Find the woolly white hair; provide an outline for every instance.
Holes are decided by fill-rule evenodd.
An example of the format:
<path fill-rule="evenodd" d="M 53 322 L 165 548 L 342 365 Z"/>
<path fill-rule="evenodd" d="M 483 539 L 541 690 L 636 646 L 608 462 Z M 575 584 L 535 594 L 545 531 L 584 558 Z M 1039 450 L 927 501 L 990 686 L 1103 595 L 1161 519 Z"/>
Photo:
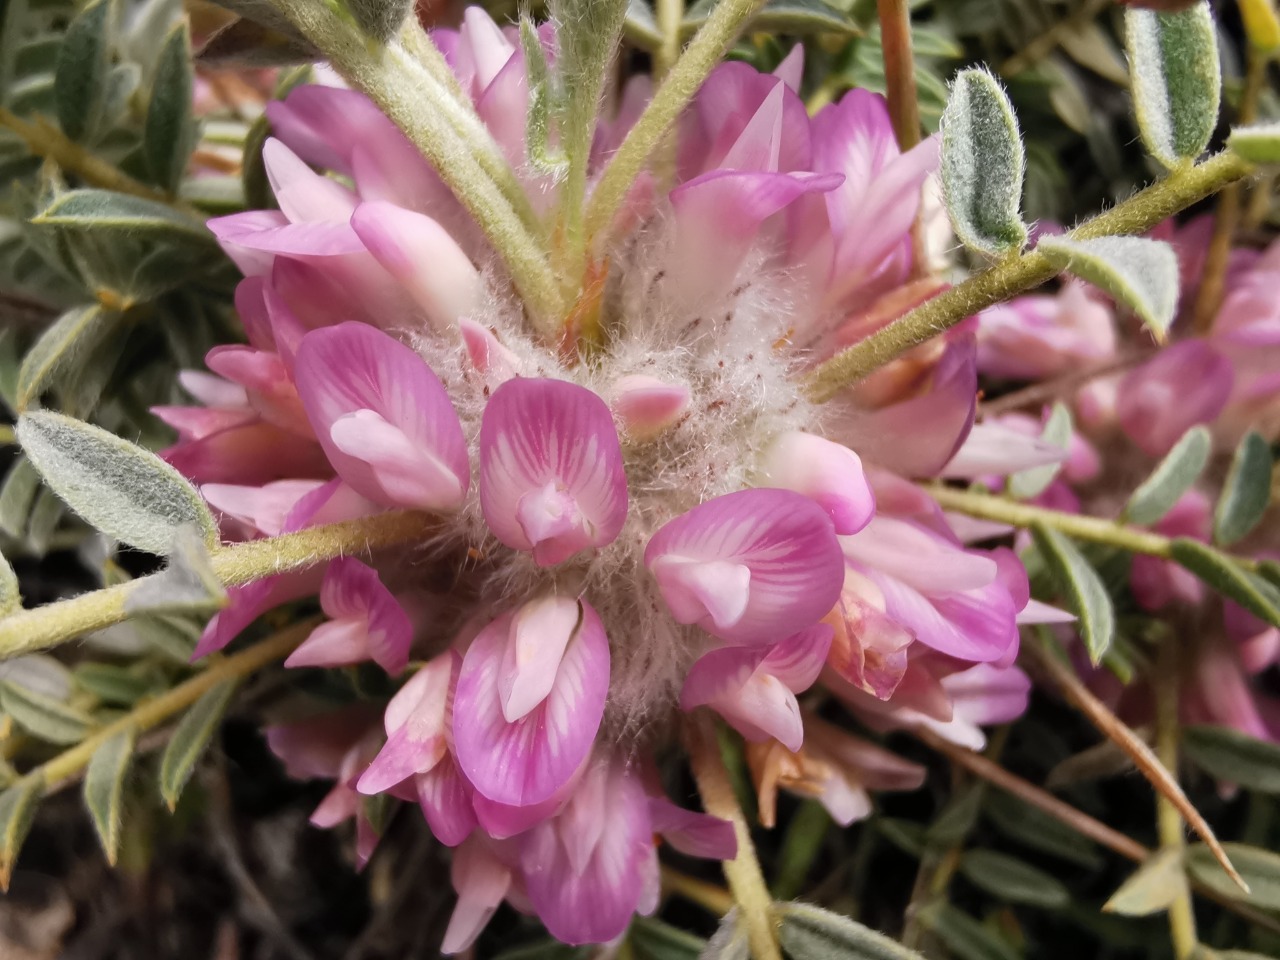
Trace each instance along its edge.
<path fill-rule="evenodd" d="M 679 297 L 665 270 L 673 248 L 669 218 L 659 217 L 611 257 L 610 281 L 604 304 L 609 336 L 606 348 L 570 367 L 528 333 L 518 302 L 498 291 L 509 288 L 495 267 L 488 270 L 484 303 L 471 319 L 489 329 L 518 358 L 523 374 L 572 381 L 607 399 L 619 378 L 639 373 L 688 388 L 692 400 L 685 417 L 651 441 L 632 442 L 620 431 L 629 495 L 628 521 L 614 543 L 553 568 L 539 568 L 528 554 L 505 547 L 488 532 L 474 496 L 428 549 L 439 556 L 468 554 L 477 561 L 468 574 L 468 595 L 473 588 L 480 615 L 487 617 L 549 591 L 579 596 L 597 610 L 609 636 L 612 662 L 604 735 L 628 743 L 668 720 L 690 666 L 711 640 L 698 629 L 679 625 L 671 618 L 642 559 L 650 536 L 666 522 L 709 499 L 759 483 L 761 456 L 778 435 L 794 430 L 818 431 L 818 409 L 806 399 L 794 375 L 797 357 L 785 344 L 795 308 L 786 274 L 764 270 L 766 250 L 754 250 L 725 294 L 695 305 Z M 477 474 L 479 426 L 489 392 L 455 339 L 421 332 L 412 341 L 448 389 L 471 444 L 473 472 Z"/>

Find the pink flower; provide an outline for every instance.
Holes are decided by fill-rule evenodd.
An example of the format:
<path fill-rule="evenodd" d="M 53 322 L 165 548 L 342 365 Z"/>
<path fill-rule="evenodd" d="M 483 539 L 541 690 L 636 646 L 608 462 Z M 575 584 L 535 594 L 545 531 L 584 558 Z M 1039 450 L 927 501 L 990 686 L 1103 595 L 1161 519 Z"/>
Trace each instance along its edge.
<path fill-rule="evenodd" d="M 320 592 L 321 607 L 331 620 L 316 629 L 285 661 L 285 666 L 341 666 L 372 660 L 392 675 L 400 673 L 407 665 L 412 637 L 412 627 L 409 618 L 372 568 L 353 558 L 340 558 L 329 565 Z"/>
<path fill-rule="evenodd" d="M 1197 605 L 1204 597 L 1204 586 L 1194 574 L 1174 562 L 1139 554 L 1133 558 L 1130 571 L 1130 587 L 1138 603 L 1143 609 L 1154 612 L 1176 602 L 1191 605 Z M 1153 526 L 1154 531 L 1170 537 L 1186 537 L 1207 543 L 1210 534 L 1212 505 L 1204 493 L 1193 489 L 1184 494 L 1170 511 Z"/>
<path fill-rule="evenodd" d="M 1167 453 L 1187 429 L 1198 424 L 1212 422 L 1226 406 L 1232 390 L 1233 370 L 1231 362 L 1204 340 L 1186 340 L 1163 349 L 1150 361 L 1126 375 L 1120 383 L 1116 401 L 1117 416 L 1126 435 L 1151 457 L 1160 457 Z"/>
<path fill-rule="evenodd" d="M 985 375 L 1004 379 L 1033 380 L 1048 379 L 1109 358 L 1115 353 L 1116 336 L 1111 309 L 1093 297 L 1082 282 L 1067 282 L 1057 295 L 1026 295 L 984 310 L 978 317 L 978 369 Z"/>

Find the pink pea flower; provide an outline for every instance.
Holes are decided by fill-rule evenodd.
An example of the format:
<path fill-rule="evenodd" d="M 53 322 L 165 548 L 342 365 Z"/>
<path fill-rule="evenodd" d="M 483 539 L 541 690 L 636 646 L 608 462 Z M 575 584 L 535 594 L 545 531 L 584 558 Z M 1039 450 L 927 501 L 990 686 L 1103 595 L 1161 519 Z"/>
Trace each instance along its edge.
<path fill-rule="evenodd" d="M 1062 375 L 1084 365 L 1101 362 L 1115 354 L 1116 335 L 1112 310 L 1089 293 L 1088 289 L 1082 282 L 1067 282 L 1057 295 L 1026 295 L 984 310 L 978 317 L 977 364 L 979 371 L 988 376 L 1016 380 L 1040 380 Z"/>
<path fill-rule="evenodd" d="M 1204 585 L 1194 574 L 1174 562 L 1145 555 L 1135 555 L 1132 560 L 1129 582 L 1135 599 L 1144 610 L 1156 612 L 1175 602 L 1191 606 L 1199 604 L 1204 598 Z M 1212 522 L 1212 504 L 1204 493 L 1193 489 L 1184 494 L 1167 514 L 1153 525 L 1155 531 L 1168 537 L 1185 537 L 1205 542 L 1209 539 Z"/>
<path fill-rule="evenodd" d="M 1232 392 L 1233 369 L 1230 361 L 1205 340 L 1186 340 L 1163 349 L 1150 361 L 1126 375 L 1120 383 L 1116 400 L 1116 410 L 1120 425 L 1128 437 L 1151 457 L 1160 457 L 1168 452 L 1187 429 L 1198 424 L 1212 422 L 1225 407 Z"/>
<path fill-rule="evenodd" d="M 333 561 L 327 569 L 320 591 L 321 609 L 332 619 L 314 630 L 309 636 L 284 662 L 287 667 L 342 666 L 372 660 L 392 675 L 400 673 L 407 665 L 412 637 L 412 626 L 408 616 L 379 578 L 376 570 L 349 556 Z"/>

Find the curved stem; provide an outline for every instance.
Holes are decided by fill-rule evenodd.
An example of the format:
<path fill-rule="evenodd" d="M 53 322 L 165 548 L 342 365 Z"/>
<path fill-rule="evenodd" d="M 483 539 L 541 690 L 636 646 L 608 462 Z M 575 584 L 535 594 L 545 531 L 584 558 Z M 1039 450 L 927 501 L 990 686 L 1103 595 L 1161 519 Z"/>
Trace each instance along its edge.
<path fill-rule="evenodd" d="M 434 529 L 436 520 L 425 513 L 391 512 L 345 522 L 317 527 L 277 537 L 225 546 L 213 552 L 209 562 L 219 582 L 225 586 L 241 585 L 276 574 L 302 569 L 337 557 L 420 541 Z M 154 575 L 28 610 L 22 610 L 0 620 L 0 659 L 47 648 L 89 632 L 104 628 L 127 619 L 126 603 L 136 588 L 162 574 Z"/>
<path fill-rule="evenodd" d="M 984 309 L 1055 277 L 1061 271 L 1042 255 L 1032 251 L 1003 262 L 956 285 L 824 362 L 808 375 L 805 383 L 815 403 L 830 400 L 845 388 L 909 350 Z M 1106 236 L 1143 233 L 1173 214 L 1253 172 L 1252 165 L 1231 153 L 1221 153 L 1198 165 L 1172 173 L 1122 203 L 1071 231 L 1069 236 L 1078 241 Z"/>
<path fill-rule="evenodd" d="M 683 0 L 656 0 L 656 19 L 662 38 L 660 45 L 654 54 L 654 80 L 662 80 L 679 58 L 681 49 L 681 29 L 685 10 Z"/>
<path fill-rule="evenodd" d="M 735 860 L 723 862 L 723 869 L 734 899 L 740 909 L 740 922 L 744 925 L 754 960 L 781 960 L 773 903 L 756 856 L 745 817 L 738 803 L 721 755 L 714 721 L 704 710 L 690 719 L 687 729 L 692 769 L 706 812 L 731 822 L 734 827 L 738 848 Z"/>
<path fill-rule="evenodd" d="M 1177 645 L 1167 642 L 1159 652 L 1154 680 L 1156 707 L 1156 753 L 1163 766 L 1176 776 L 1178 765 L 1179 743 Z M 1198 942 L 1195 919 L 1189 888 L 1185 886 L 1169 907 L 1168 916 L 1175 957 L 1179 960 L 1187 960 L 1195 954 Z M 1157 828 L 1161 849 L 1176 851 L 1180 859 L 1185 846 L 1183 819 L 1177 807 L 1161 792 L 1156 797 Z"/>

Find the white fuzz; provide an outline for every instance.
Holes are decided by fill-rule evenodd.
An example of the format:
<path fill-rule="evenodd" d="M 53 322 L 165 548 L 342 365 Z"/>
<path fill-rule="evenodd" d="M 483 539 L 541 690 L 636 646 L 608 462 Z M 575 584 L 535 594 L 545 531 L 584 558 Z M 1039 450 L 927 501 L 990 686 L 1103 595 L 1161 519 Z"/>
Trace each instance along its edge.
<path fill-rule="evenodd" d="M 642 561 L 650 536 L 668 521 L 707 500 L 754 485 L 761 455 L 776 436 L 793 429 L 820 432 L 817 409 L 805 398 L 794 375 L 796 356 L 784 340 L 793 323 L 787 277 L 762 271 L 763 251 L 747 260 L 733 289 L 717 302 L 690 307 L 674 301 L 663 280 L 670 234 L 660 220 L 613 258 L 604 312 L 610 326 L 608 347 L 575 366 L 567 366 L 526 332 L 517 302 L 492 292 L 499 283 L 488 282 L 489 296 L 472 320 L 491 330 L 519 360 L 524 375 L 569 379 L 607 398 L 614 383 L 624 376 L 641 374 L 688 387 L 693 400 L 680 422 L 647 443 L 622 442 L 630 501 L 626 526 L 613 544 L 552 569 L 538 568 L 529 555 L 505 547 L 487 532 L 475 496 L 430 548 L 434 556 L 468 564 L 457 585 L 446 587 L 467 611 L 487 618 L 528 599 L 552 590 L 581 596 L 599 612 L 611 642 L 612 664 L 606 735 L 632 740 L 669 719 L 686 674 L 709 640 L 701 631 L 674 623 Z M 447 387 L 472 445 L 473 476 L 478 476 L 478 435 L 488 391 L 471 365 L 460 342 L 430 335 L 416 338 L 415 345 Z M 450 629 L 457 629 L 465 613 L 462 608 Z"/>

